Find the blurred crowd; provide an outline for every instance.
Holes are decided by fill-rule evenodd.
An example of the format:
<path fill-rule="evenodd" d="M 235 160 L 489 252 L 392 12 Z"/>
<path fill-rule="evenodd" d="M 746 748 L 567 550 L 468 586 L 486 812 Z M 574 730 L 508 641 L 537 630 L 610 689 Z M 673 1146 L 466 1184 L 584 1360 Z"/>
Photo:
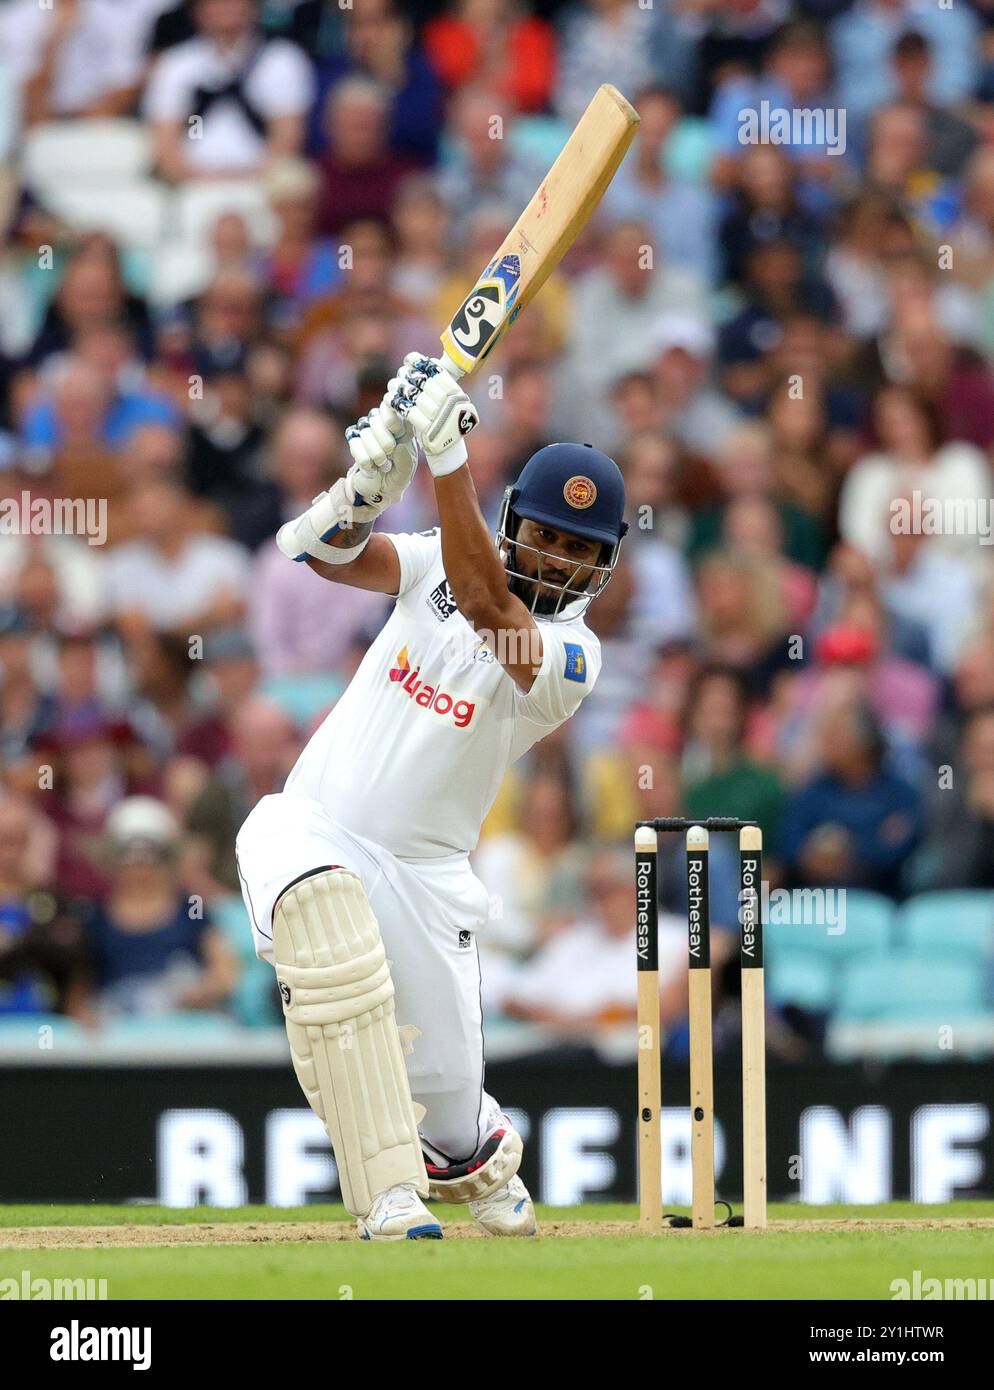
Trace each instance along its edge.
<path fill-rule="evenodd" d="M 278 554 L 273 534 L 347 467 L 343 428 L 372 406 L 407 350 L 434 351 L 440 330 L 525 203 L 599 83 L 614 82 L 640 109 L 641 131 L 592 225 L 471 386 L 483 420 L 469 451 L 482 507 L 493 522 L 505 485 L 538 446 L 583 438 L 612 453 L 626 474 L 631 529 L 617 574 L 589 614 L 604 648 L 603 676 L 577 716 L 512 770 L 486 825 L 474 863 L 492 896 L 484 950 L 489 1012 L 577 1033 L 633 1014 L 631 826 L 641 815 L 736 815 L 761 822 L 774 884 L 859 887 L 899 900 L 929 889 L 994 889 L 994 564 L 990 542 L 994 424 L 994 1 L 682 0 L 518 3 L 514 0 L 259 0 L 4 0 L 0 18 L 0 495 L 12 502 L 0 523 L 0 1014 L 66 1013 L 87 1023 L 132 1014 L 225 1010 L 248 1024 L 279 1018 L 269 977 L 257 988 L 239 904 L 233 833 L 257 798 L 279 787 L 306 738 L 341 693 L 386 612 L 382 597 L 328 585 Z M 668 1018 L 681 1019 L 681 871 L 672 848 L 662 872 Z M 73 537 L 29 525 L 25 498 L 88 501 L 105 534 Z M 739 138 L 744 109 L 833 112 L 785 142 Z M 383 527 L 416 531 L 435 523 L 430 481 L 423 470 Z M 735 925 L 735 867 L 715 854 L 714 921 Z M 895 505 L 919 516 L 921 498 L 958 507 L 959 526 L 895 525 Z M 148 168 L 107 171 L 139 148 Z"/>

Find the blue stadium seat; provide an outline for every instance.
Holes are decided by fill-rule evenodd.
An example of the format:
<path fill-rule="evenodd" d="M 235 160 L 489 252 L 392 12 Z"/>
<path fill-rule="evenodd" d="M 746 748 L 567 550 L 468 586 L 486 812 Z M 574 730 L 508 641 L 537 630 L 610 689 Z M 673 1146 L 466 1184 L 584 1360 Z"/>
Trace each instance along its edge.
<path fill-rule="evenodd" d="M 827 1013 L 832 1009 L 837 987 L 837 971 L 829 960 L 817 953 L 791 950 L 778 953 L 769 963 L 766 972 L 767 995 L 773 1003 L 784 1005 L 791 1005 L 810 1013 Z"/>
<path fill-rule="evenodd" d="M 854 961 L 846 966 L 841 977 L 837 1017 L 846 1020 L 873 1020 L 954 1022 L 963 1017 L 975 1017 L 985 1012 L 985 972 L 978 963 L 923 961 L 900 954 Z"/>
<path fill-rule="evenodd" d="M 328 711 L 342 694 L 345 683 L 339 675 L 332 673 L 316 673 L 268 677 L 262 684 L 262 692 L 281 706 L 292 720 L 303 728 L 307 728 L 315 719 Z"/>
<path fill-rule="evenodd" d="M 211 911 L 214 921 L 219 925 L 240 963 L 240 974 L 232 1000 L 232 1007 L 235 1018 L 246 1027 L 265 1027 L 280 1022 L 280 1015 L 274 995 L 274 972 L 269 964 L 258 959 L 255 953 L 250 921 L 240 894 L 231 894 L 211 902 Z"/>
<path fill-rule="evenodd" d="M 814 925 L 794 922 L 783 924 L 777 921 L 778 907 L 775 899 L 771 902 L 769 923 L 766 930 L 766 943 L 771 959 L 787 951 L 822 955 L 837 963 L 846 962 L 854 958 L 885 953 L 892 944 L 895 909 L 891 900 L 882 894 L 856 889 L 847 889 L 838 910 L 840 919 L 836 926 L 820 923 Z"/>
<path fill-rule="evenodd" d="M 148 1017 L 138 1016 L 120 1018 L 109 1022 L 102 1031 L 102 1039 L 111 1043 L 139 1042 L 145 1044 L 168 1043 L 180 1040 L 195 1042 L 236 1035 L 241 1031 L 240 1026 L 234 1019 L 225 1014 L 213 1012 L 189 1011 Z"/>
<path fill-rule="evenodd" d="M 897 922 L 897 939 L 902 948 L 910 954 L 927 959 L 961 960 L 965 957 L 986 959 L 994 955 L 994 892 L 979 890 L 953 890 L 922 893 L 910 899 L 900 910 Z"/>
<path fill-rule="evenodd" d="M 0 1036 L 4 1043 L 29 1043 L 36 1048 L 41 1045 L 40 1029 L 51 1029 L 51 1041 L 55 1044 L 86 1037 L 84 1030 L 73 1020 L 54 1014 L 34 1014 L 13 1013 L 0 1015 Z"/>

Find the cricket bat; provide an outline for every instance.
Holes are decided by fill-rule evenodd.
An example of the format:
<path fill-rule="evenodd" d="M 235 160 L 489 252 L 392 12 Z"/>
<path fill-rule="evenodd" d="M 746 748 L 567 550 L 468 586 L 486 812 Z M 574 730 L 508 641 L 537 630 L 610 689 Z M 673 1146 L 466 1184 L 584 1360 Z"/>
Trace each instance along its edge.
<path fill-rule="evenodd" d="M 537 293 L 588 222 L 632 142 L 641 119 L 635 109 L 613 85 L 603 84 L 596 92 L 565 145 L 533 197 L 441 335 L 441 362 L 456 379 L 472 374 Z"/>

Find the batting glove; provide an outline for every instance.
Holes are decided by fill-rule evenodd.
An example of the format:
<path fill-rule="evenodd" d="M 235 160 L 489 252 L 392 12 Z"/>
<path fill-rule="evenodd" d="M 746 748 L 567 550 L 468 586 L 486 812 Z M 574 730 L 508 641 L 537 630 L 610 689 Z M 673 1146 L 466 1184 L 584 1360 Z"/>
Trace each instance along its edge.
<path fill-rule="evenodd" d="M 391 391 L 384 398 L 382 403 L 346 431 L 346 438 L 354 463 L 346 478 L 352 492 L 352 501 L 374 506 L 382 501 L 384 507 L 399 499 L 411 482 L 417 467 L 417 445 L 412 426 L 390 406 Z"/>
<path fill-rule="evenodd" d="M 468 456 L 464 437 L 479 424 L 479 416 L 469 397 L 438 359 L 431 359 L 418 354 L 409 354 L 399 376 L 389 383 L 394 392 L 390 401 L 392 407 L 413 429 L 424 451 L 429 468 L 434 477 L 445 476 L 463 465 Z"/>

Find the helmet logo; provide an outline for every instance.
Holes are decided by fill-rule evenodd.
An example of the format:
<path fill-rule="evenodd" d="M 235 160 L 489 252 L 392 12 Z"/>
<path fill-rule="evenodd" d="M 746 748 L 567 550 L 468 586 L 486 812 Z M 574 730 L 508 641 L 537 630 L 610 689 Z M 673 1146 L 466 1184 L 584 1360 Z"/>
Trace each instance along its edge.
<path fill-rule="evenodd" d="M 597 488 L 591 479 L 582 475 L 576 475 L 567 480 L 563 489 L 563 494 L 566 501 L 570 506 L 578 510 L 586 509 L 595 502 L 597 495 Z"/>

